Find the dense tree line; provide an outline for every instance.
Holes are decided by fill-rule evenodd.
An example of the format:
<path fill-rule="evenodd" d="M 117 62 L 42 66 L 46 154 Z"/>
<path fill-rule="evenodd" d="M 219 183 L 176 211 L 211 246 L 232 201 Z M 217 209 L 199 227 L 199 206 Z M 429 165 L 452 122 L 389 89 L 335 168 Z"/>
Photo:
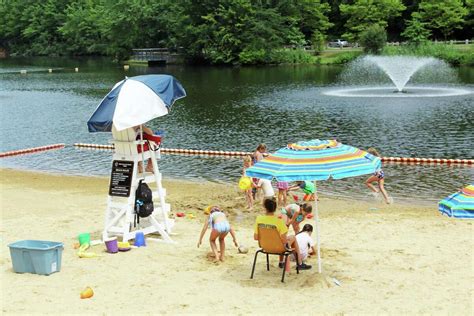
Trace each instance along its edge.
<path fill-rule="evenodd" d="M 285 47 L 298 47 L 308 44 L 320 49 L 327 40 L 342 37 L 351 41 L 359 41 L 367 29 L 376 26 L 387 32 L 388 40 L 418 42 L 436 39 L 443 40 L 473 38 L 474 0 L 266 0 L 159 0 L 0 0 L 0 46 L 15 54 L 32 55 L 108 55 L 120 60 L 128 57 L 132 48 L 153 47 L 181 48 L 188 60 L 218 64 L 241 63 L 267 63 Z"/>

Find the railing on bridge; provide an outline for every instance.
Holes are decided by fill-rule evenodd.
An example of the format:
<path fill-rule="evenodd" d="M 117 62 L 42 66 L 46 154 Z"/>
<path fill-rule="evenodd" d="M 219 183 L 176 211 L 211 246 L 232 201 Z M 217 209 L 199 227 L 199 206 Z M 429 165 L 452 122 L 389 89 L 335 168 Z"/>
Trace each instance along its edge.
<path fill-rule="evenodd" d="M 468 39 L 464 40 L 454 40 L 444 41 L 440 41 L 434 40 L 436 41 L 431 41 L 431 43 L 436 44 L 442 44 L 459 45 L 463 45 L 463 44 L 467 45 L 472 44 L 473 41 Z M 398 46 L 407 44 L 407 42 L 387 42 L 387 45 L 390 46 Z"/>
<path fill-rule="evenodd" d="M 172 63 L 176 63 L 181 56 L 178 50 L 171 50 L 167 48 L 140 48 L 138 49 L 132 49 L 133 54 L 132 55 L 131 60 L 134 61 L 148 62 L 149 65 L 163 64 Z"/>

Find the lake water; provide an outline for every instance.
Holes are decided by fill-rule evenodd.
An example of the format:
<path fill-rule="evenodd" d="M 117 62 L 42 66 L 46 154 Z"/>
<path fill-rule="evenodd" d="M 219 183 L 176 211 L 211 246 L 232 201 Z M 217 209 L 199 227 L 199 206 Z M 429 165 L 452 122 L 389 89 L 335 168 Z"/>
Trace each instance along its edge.
<path fill-rule="evenodd" d="M 131 66 L 129 71 L 104 59 L 61 59 L 41 58 L 19 59 L 0 59 L 0 152 L 57 143 L 66 143 L 66 149 L 0 159 L 0 167 L 42 171 L 54 173 L 105 176 L 110 173 L 112 152 L 78 149 L 71 146 L 77 142 L 108 144 L 111 138 L 110 133 L 88 133 L 86 123 L 98 104 L 114 84 L 127 76 L 155 73 L 172 74 L 181 81 L 189 95 L 175 104 L 170 115 L 154 120 L 149 124 L 152 128 L 165 130 L 164 147 L 198 149 L 252 151 L 262 141 L 273 151 L 289 143 L 300 140 L 337 138 L 341 142 L 362 148 L 375 147 L 385 156 L 474 159 L 474 94 L 458 96 L 429 98 L 368 98 L 334 97 L 323 93 L 337 85 L 344 66 L 291 66 L 236 68 L 169 66 L 154 68 Z M 474 181 L 474 168 L 465 166 L 396 165 L 386 164 L 384 168 L 386 176 L 386 188 L 396 201 L 416 199 L 434 201 L 444 197 L 462 186 Z M 226 182 L 236 185 L 243 164 L 239 158 L 217 158 L 190 156 L 163 155 L 159 165 L 165 177 Z M 366 199 L 370 193 L 363 183 L 365 176 L 353 179 L 322 181 L 318 188 L 324 193 Z M 462 67 L 455 70 L 459 81 L 448 85 L 474 91 L 474 67 Z M 21 69 L 26 69 L 28 74 L 20 74 Z M 47 68 L 54 68 L 53 73 L 48 73 Z M 79 73 L 73 70 L 79 66 Z"/>

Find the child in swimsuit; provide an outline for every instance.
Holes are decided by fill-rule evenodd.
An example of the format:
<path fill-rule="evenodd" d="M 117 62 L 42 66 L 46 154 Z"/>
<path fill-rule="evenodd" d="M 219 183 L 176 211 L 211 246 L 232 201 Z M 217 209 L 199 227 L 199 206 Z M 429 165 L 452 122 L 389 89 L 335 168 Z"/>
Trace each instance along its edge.
<path fill-rule="evenodd" d="M 288 227 L 292 225 L 295 233 L 299 232 L 300 230 L 299 224 L 305 219 L 308 214 L 312 213 L 312 206 L 306 203 L 301 205 L 295 204 L 290 204 L 285 207 L 281 209 L 280 213 L 282 218 Z"/>
<path fill-rule="evenodd" d="M 316 190 L 316 186 L 310 181 L 296 181 L 296 184 L 289 187 L 287 191 L 291 191 L 300 189 L 304 192 L 303 201 L 313 201 L 317 199 Z M 296 202 L 297 199 L 298 201 L 298 196 L 293 196 Z"/>
<path fill-rule="evenodd" d="M 282 206 L 287 204 L 287 194 L 289 186 L 288 182 L 280 181 L 277 182 L 278 196 L 278 205 Z"/>
<path fill-rule="evenodd" d="M 365 183 L 370 190 L 376 193 L 381 192 L 384 198 L 386 203 L 390 205 L 391 201 L 384 187 L 384 173 L 382 169 L 380 167 L 380 169 L 376 171 L 373 175 L 368 178 Z M 380 157 L 380 155 L 376 149 L 374 148 L 368 148 L 367 152 L 377 157 Z M 374 187 L 373 182 L 377 182 L 378 183 L 379 191 L 378 189 Z"/>
<path fill-rule="evenodd" d="M 231 227 L 226 217 L 225 213 L 216 206 L 211 206 L 205 209 L 205 214 L 209 214 L 209 216 L 202 229 L 197 246 L 199 248 L 202 242 L 203 237 L 208 228 L 211 227 L 211 232 L 209 240 L 212 252 L 215 256 L 216 260 L 224 261 L 225 253 L 225 238 L 229 232 L 233 239 L 234 244 L 237 248 L 238 246 L 234 230 Z M 219 239 L 219 252 L 217 249 L 216 240 Z"/>
<path fill-rule="evenodd" d="M 254 200 L 252 192 L 253 184 L 252 179 L 246 176 L 245 173 L 246 169 L 252 166 L 252 160 L 251 156 L 245 156 L 243 160 L 244 164 L 242 174 L 242 176 L 239 182 L 239 187 L 244 191 L 247 204 L 247 208 L 248 210 L 252 210 L 253 208 Z"/>
<path fill-rule="evenodd" d="M 252 165 L 258 162 L 264 158 L 267 154 L 267 147 L 264 143 L 260 143 L 252 155 Z M 253 200 L 256 200 L 257 187 L 256 186 L 258 182 L 258 178 L 252 178 L 253 184 L 254 182 L 254 186 L 252 189 L 252 194 Z"/>

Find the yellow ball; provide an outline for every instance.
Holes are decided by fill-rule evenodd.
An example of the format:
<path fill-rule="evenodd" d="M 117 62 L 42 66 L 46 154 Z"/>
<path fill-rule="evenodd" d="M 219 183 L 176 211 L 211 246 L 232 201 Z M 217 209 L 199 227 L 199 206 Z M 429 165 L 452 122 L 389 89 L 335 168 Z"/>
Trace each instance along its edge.
<path fill-rule="evenodd" d="M 251 177 L 241 177 L 238 184 L 240 189 L 243 190 L 248 190 L 252 188 L 252 182 L 250 178 Z"/>

